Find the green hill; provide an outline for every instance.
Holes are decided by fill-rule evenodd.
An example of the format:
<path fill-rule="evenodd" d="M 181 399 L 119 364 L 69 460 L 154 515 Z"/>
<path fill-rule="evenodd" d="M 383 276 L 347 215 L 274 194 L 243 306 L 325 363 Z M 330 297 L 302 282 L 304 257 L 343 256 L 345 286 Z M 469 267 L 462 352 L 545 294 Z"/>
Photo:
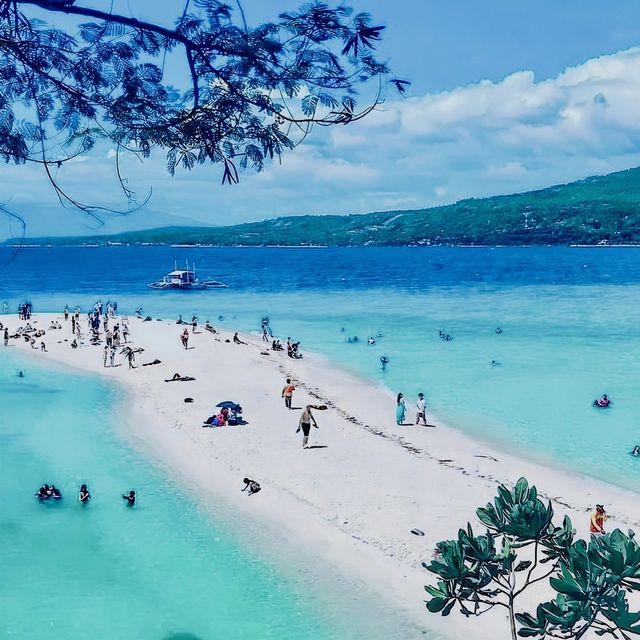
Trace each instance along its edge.
<path fill-rule="evenodd" d="M 112 242 L 131 244 L 206 244 L 222 246 L 322 245 L 341 246 L 366 245 L 459 245 L 463 244 L 494 245 L 640 244 L 640 167 L 629 170 L 520 194 L 463 200 L 451 205 L 418 210 L 394 211 L 355 215 L 294 216 L 224 227 L 170 227 L 106 236 L 66 238 L 29 239 L 28 243 L 67 244 L 105 244 Z"/>

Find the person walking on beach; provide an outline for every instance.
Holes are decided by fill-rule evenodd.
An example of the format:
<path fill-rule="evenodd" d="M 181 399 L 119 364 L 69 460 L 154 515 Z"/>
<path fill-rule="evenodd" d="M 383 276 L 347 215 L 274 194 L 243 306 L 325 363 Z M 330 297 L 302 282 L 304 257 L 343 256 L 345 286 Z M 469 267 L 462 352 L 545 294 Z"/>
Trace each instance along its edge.
<path fill-rule="evenodd" d="M 591 514 L 590 529 L 590 534 L 604 534 L 604 524 L 607 518 L 607 515 L 603 505 L 596 505 L 596 510 Z"/>
<path fill-rule="evenodd" d="M 197 316 L 193 314 L 191 323 L 192 327 L 192 332 L 195 333 L 196 333 L 197 325 Z"/>
<path fill-rule="evenodd" d="M 426 417 L 426 402 L 424 398 L 424 393 L 418 393 L 418 399 L 416 405 L 416 425 L 420 425 L 420 420 L 422 420 L 424 426 L 427 426 Z"/>
<path fill-rule="evenodd" d="M 181 335 L 181 342 L 185 349 L 188 349 L 189 334 L 188 329 L 185 328 L 182 334 Z"/>
<path fill-rule="evenodd" d="M 292 405 L 292 397 L 295 390 L 295 386 L 291 382 L 291 380 L 287 377 L 286 384 L 282 391 L 282 396 L 285 402 L 285 407 L 291 411 Z"/>
<path fill-rule="evenodd" d="M 396 418 L 396 423 L 399 425 L 403 425 L 404 423 L 406 411 L 406 405 L 403 394 L 399 393 L 397 397 Z"/>
<path fill-rule="evenodd" d="M 315 419 L 311 411 L 311 405 L 307 405 L 300 416 L 299 425 L 296 433 L 300 433 L 301 428 L 303 433 L 303 448 L 306 449 L 308 448 L 308 442 L 311 425 L 313 423 L 314 428 L 319 428 Z"/>
<path fill-rule="evenodd" d="M 103 367 L 107 368 L 107 361 L 109 357 L 109 352 L 110 350 L 108 345 L 105 345 L 104 349 L 103 358 Z"/>
<path fill-rule="evenodd" d="M 127 352 L 128 364 L 128 368 L 131 369 L 136 368 L 134 364 L 135 358 L 134 350 L 130 348 L 129 348 Z"/>

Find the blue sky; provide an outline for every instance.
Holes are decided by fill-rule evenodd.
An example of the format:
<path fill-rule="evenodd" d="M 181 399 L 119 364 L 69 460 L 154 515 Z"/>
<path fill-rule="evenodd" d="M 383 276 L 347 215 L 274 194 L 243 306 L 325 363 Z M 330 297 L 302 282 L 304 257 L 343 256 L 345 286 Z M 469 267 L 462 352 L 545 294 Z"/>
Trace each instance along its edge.
<path fill-rule="evenodd" d="M 164 169 L 164 158 L 159 153 L 143 165 L 132 161 L 126 165 L 130 183 L 141 195 L 153 188 L 152 200 L 141 212 L 125 217 L 106 216 L 102 232 L 175 224 L 227 224 L 283 215 L 360 212 L 432 206 L 467 197 L 526 190 L 640 164 L 640 49 L 640 4 L 635 0 L 485 0 L 355 0 L 355 9 L 372 11 L 376 20 L 389 26 L 382 47 L 396 73 L 413 81 L 408 99 L 390 99 L 379 112 L 361 123 L 333 130 L 317 129 L 304 145 L 261 174 L 245 173 L 237 187 L 220 186 L 219 167 L 204 166 L 169 178 Z M 0 176 L 1 199 L 26 220 L 29 235 L 87 233 L 97 229 L 82 213 L 62 209 L 38 168 L 1 165 Z M 99 149 L 90 157 L 66 167 L 59 179 L 77 198 L 120 207 L 109 149 Z M 170 22 L 182 4 L 177 0 L 137 2 L 116 2 L 117 9 Z M 245 0 L 244 5 L 250 23 L 270 19 L 280 10 L 297 7 L 291 0 Z M 0 238 L 12 232 L 6 221 L 0 221 Z M 109 1 L 85 0 L 84 4 L 104 7 Z"/>

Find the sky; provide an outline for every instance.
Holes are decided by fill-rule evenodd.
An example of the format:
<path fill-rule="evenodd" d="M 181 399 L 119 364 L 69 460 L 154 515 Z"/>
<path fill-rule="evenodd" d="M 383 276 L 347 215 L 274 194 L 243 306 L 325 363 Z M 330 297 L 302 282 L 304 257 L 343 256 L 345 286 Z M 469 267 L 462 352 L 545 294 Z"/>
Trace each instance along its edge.
<path fill-rule="evenodd" d="M 355 9 L 371 11 L 376 22 L 388 25 L 380 50 L 398 76 L 413 81 L 406 98 L 390 93 L 386 103 L 364 120 L 346 127 L 317 128 L 304 144 L 261 173 L 244 172 L 238 186 L 220 185 L 220 167 L 207 165 L 169 177 L 163 154 L 157 153 L 143 164 L 129 159 L 124 166 L 130 184 L 142 198 L 151 192 L 149 203 L 134 215 L 103 217 L 101 226 L 74 209 L 62 209 L 39 167 L 0 165 L 0 201 L 26 221 L 29 236 L 105 233 L 175 224 L 231 224 L 285 215 L 365 213 L 371 211 L 420 208 L 453 202 L 460 199 L 528 190 L 640 165 L 640 2 L 629 0 L 353 0 Z M 59 182 L 80 200 L 119 208 L 123 206 L 115 181 L 112 149 L 101 148 L 59 170 Z M 182 5 L 180 1 L 115 0 L 117 10 L 171 24 Z M 250 24 L 274 18 L 279 11 L 297 7 L 296 0 L 245 0 L 243 4 Z M 0 218 L 0 239 L 19 232 L 17 224 Z M 108 0 L 77 0 L 84 5 L 106 8 Z"/>

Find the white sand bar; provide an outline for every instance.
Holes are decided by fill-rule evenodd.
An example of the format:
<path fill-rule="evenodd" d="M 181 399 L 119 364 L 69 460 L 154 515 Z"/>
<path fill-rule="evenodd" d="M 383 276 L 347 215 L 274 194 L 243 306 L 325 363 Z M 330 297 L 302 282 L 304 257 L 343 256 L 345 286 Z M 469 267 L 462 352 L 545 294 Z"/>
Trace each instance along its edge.
<path fill-rule="evenodd" d="M 366 582 L 423 625 L 451 637 L 502 637 L 506 630 L 501 620 L 484 618 L 468 621 L 455 614 L 444 620 L 425 611 L 423 585 L 433 580 L 419 564 L 431 557 L 436 541 L 456 536 L 459 527 L 476 520 L 475 509 L 493 497 L 499 481 L 511 485 L 523 474 L 551 501 L 559 515 L 569 514 L 581 537 L 588 537 L 589 513 L 595 503 L 604 503 L 612 515 L 607 527 L 637 527 L 637 495 L 589 478 L 539 465 L 496 450 L 440 424 L 435 428 L 395 425 L 395 401 L 389 392 L 332 366 L 321 357 L 307 355 L 301 360 L 293 360 L 284 353 L 269 351 L 258 337 L 242 335 L 247 345 L 234 344 L 228 331 L 213 335 L 199 326 L 185 351 L 178 337 L 184 328 L 172 322 L 128 319 L 133 345 L 145 349 L 137 356 L 135 369 L 129 371 L 126 360 L 119 354 L 114 368 L 103 368 L 103 345 L 71 348 L 71 323 L 58 314 L 34 314 L 30 324 L 45 331 L 46 354 L 18 339 L 9 344 L 37 357 L 103 375 L 122 384 L 130 392 L 129 426 L 170 469 L 239 510 L 248 510 L 297 544 L 307 545 L 344 574 Z M 310 444 L 325 447 L 302 450 L 302 433 L 296 434 L 300 410 L 287 410 L 280 395 L 287 376 L 297 385 L 292 405 L 326 404 L 330 409 L 315 413 L 320 429 L 312 429 Z M 202 428 L 203 420 L 214 413 L 216 402 L 229 399 L 242 405 L 248 425 Z M 260 482 L 263 491 L 252 497 L 240 492 L 245 475 Z M 13 315 L 0 318 L 12 332 L 26 323 Z M 163 382 L 177 372 L 197 379 L 191 382 Z M 408 399 L 408 421 L 414 422 L 413 399 Z M 51 320 L 62 322 L 62 330 L 48 330 Z M 410 533 L 414 526 L 426 532 L 423 538 Z M 81 316 L 82 330 L 87 337 L 86 315 Z M 140 366 L 157 358 L 161 365 Z"/>

